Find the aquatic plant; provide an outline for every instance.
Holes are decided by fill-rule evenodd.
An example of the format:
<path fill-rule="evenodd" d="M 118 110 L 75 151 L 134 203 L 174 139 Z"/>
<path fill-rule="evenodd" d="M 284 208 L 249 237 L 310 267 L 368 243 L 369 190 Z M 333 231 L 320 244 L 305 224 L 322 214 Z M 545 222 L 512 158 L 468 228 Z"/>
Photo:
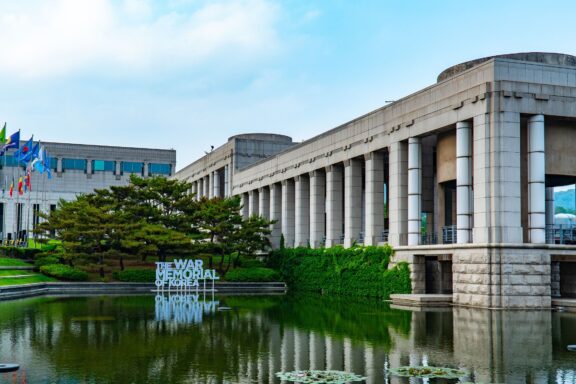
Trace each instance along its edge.
<path fill-rule="evenodd" d="M 389 373 L 396 376 L 405 377 L 431 378 L 435 378 L 456 379 L 468 375 L 468 372 L 462 370 L 444 367 L 420 366 L 402 366 L 404 367 L 392 368 L 388 369 Z"/>
<path fill-rule="evenodd" d="M 277 372 L 276 376 L 283 380 L 300 383 L 315 384 L 342 384 L 355 381 L 364 381 L 366 378 L 356 374 L 342 371 L 326 370 L 298 370 L 300 371 L 282 372 Z"/>

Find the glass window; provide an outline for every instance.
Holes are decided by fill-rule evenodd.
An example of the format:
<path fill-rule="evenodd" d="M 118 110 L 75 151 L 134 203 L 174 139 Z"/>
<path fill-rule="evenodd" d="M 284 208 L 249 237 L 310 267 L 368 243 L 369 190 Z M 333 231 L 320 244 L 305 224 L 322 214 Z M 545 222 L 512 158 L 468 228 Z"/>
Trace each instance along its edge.
<path fill-rule="evenodd" d="M 2 158 L 0 157 L 1 160 L 0 161 L 2 165 L 11 166 L 17 166 L 18 164 L 17 159 L 12 155 L 7 155 Z"/>
<path fill-rule="evenodd" d="M 57 158 L 50 158 L 50 168 L 54 170 L 58 169 L 57 168 Z"/>
<path fill-rule="evenodd" d="M 99 160 L 93 160 L 92 167 L 93 171 L 109 171 L 113 172 L 115 169 L 115 162 L 113 161 Z"/>
<path fill-rule="evenodd" d="M 149 174 L 155 175 L 170 175 L 171 173 L 171 164 L 160 164 L 150 163 L 149 166 Z"/>
<path fill-rule="evenodd" d="M 62 160 L 62 164 L 63 170 L 81 170 L 85 171 L 86 169 L 87 164 L 87 160 L 83 159 L 69 159 L 65 158 L 63 159 Z"/>
<path fill-rule="evenodd" d="M 130 173 L 134 173 L 142 175 L 143 171 L 143 163 L 141 162 L 122 162 L 122 172 Z"/>

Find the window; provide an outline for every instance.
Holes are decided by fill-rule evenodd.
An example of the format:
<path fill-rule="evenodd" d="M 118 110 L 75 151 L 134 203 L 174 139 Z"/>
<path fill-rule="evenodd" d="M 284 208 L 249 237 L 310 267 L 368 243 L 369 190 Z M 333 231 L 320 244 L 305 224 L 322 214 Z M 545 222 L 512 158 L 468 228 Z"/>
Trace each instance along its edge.
<path fill-rule="evenodd" d="M 122 162 L 122 172 L 130 173 L 134 173 L 142 175 L 143 173 L 143 169 L 144 167 L 142 162 Z"/>
<path fill-rule="evenodd" d="M 13 167 L 18 165 L 18 162 L 16 158 L 12 155 L 6 155 L 2 157 L 0 157 L 0 163 L 3 167 L 4 165 Z"/>
<path fill-rule="evenodd" d="M 114 172 L 115 170 L 115 163 L 114 161 L 100 160 L 93 160 L 92 163 L 92 168 L 93 172 L 98 171 L 109 171 Z"/>
<path fill-rule="evenodd" d="M 62 166 L 63 170 L 81 170 L 86 171 L 87 164 L 87 160 L 83 159 L 69 159 L 66 158 L 62 159 Z"/>
<path fill-rule="evenodd" d="M 154 175 L 170 175 L 171 173 L 171 164 L 160 164 L 150 163 L 149 166 L 149 174 Z"/>
<path fill-rule="evenodd" d="M 50 158 L 50 168 L 54 170 L 58 169 L 57 168 L 57 159 L 55 158 Z"/>

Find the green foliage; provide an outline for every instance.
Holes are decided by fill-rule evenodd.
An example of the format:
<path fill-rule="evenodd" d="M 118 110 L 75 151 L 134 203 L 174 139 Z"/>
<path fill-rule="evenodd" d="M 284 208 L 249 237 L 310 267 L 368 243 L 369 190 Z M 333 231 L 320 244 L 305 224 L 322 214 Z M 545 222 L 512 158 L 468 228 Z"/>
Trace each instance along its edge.
<path fill-rule="evenodd" d="M 34 259 L 35 255 L 42 252 L 42 249 L 8 246 L 0 246 L 0 255 L 11 258 L 17 258 L 25 260 L 30 260 Z"/>
<path fill-rule="evenodd" d="M 31 267 L 32 265 L 19 259 L 2 257 L 1 259 L 0 257 L 0 266 L 24 266 Z"/>
<path fill-rule="evenodd" d="M 41 273 L 47 276 L 54 277 L 61 280 L 72 281 L 88 281 L 88 274 L 85 272 L 69 266 L 60 264 L 54 264 L 52 265 L 47 265 L 40 268 Z"/>
<path fill-rule="evenodd" d="M 282 277 L 293 290 L 311 291 L 335 294 L 389 298 L 390 293 L 410 293 L 411 289 L 409 269 L 407 263 L 399 263 L 393 268 L 387 269 L 393 252 L 392 248 L 387 245 L 382 247 L 371 246 L 367 247 L 356 246 L 348 249 L 338 247 L 314 249 L 306 248 L 288 248 L 272 251 L 270 258 L 270 266 L 279 270 Z"/>
<path fill-rule="evenodd" d="M 558 191 L 554 193 L 555 213 L 576 213 L 575 189 L 570 189 L 562 191 Z"/>
<path fill-rule="evenodd" d="M 129 270 L 114 272 L 112 276 L 116 280 L 126 282 L 154 282 L 156 277 L 154 270 L 150 269 L 131 269 Z"/>
<path fill-rule="evenodd" d="M 34 262 L 34 266 L 38 268 L 40 268 L 46 265 L 61 264 L 60 259 L 54 256 L 44 256 L 42 257 L 37 257 L 35 261 Z"/>
<path fill-rule="evenodd" d="M 240 268 L 234 269 L 228 272 L 225 277 L 226 281 L 237 282 L 266 282 L 281 281 L 280 274 L 276 271 L 272 269 L 263 267 L 253 267 L 251 268 Z"/>
<path fill-rule="evenodd" d="M 0 279 L 0 286 L 21 285 L 56 281 L 56 279 L 45 275 L 35 274 L 28 277 L 20 278 L 4 278 Z"/>
<path fill-rule="evenodd" d="M 174 258 L 206 256 L 210 268 L 214 268 L 212 259 L 219 256 L 220 263 L 216 268 L 222 275 L 241 257 L 254 257 L 269 247 L 270 221 L 257 217 L 243 219 L 240 213 L 240 202 L 238 198 L 196 200 L 189 192 L 190 183 L 158 177 L 142 179 L 133 175 L 128 186 L 113 187 L 78 196 L 74 201 L 59 201 L 57 209 L 43 216 L 46 220 L 38 225 L 36 232 L 44 237 L 56 234 L 58 243 L 48 242 L 41 251 L 56 254 L 68 265 L 97 265 L 101 280 L 106 276 L 111 261 L 117 261 L 120 271 L 125 269 L 125 260 L 138 257 L 142 263 L 153 257 L 162 262 Z"/>

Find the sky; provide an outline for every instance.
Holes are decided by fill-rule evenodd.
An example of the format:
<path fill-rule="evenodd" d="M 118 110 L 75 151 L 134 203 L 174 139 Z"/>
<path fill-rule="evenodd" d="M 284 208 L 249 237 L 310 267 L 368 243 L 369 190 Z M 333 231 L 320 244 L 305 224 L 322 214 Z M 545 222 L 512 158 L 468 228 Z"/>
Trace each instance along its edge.
<path fill-rule="evenodd" d="M 576 54 L 576 1 L 485 1 L 289 0 L 0 0 L 0 121 L 6 121 L 9 133 L 21 128 L 23 140 L 33 134 L 36 140 L 92 144 L 177 149 L 177 170 L 200 157 L 213 146 L 218 147 L 235 134 L 253 132 L 281 133 L 300 142 L 434 83 L 441 70 L 467 60 L 497 54 L 528 51 L 546 51 Z"/>

